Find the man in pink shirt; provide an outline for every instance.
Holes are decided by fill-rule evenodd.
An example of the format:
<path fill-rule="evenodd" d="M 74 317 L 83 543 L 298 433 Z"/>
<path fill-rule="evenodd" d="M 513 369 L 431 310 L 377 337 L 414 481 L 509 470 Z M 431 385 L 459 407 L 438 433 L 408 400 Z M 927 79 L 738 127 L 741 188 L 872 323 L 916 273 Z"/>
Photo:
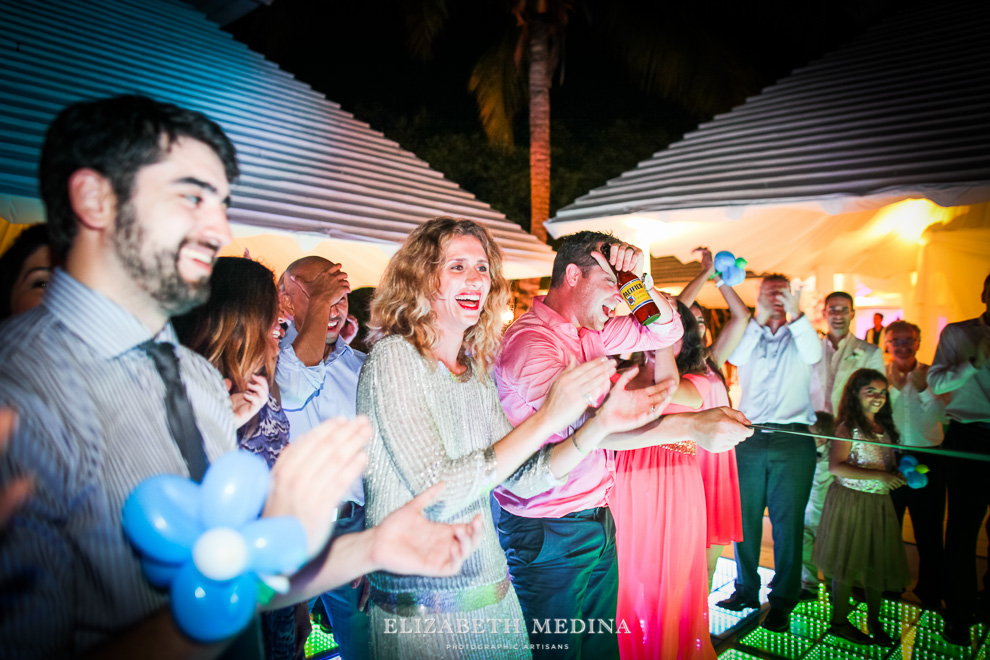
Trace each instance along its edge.
<path fill-rule="evenodd" d="M 731 409 L 719 408 L 698 413 L 668 415 L 634 432 L 610 437 L 584 459 L 568 476 L 566 483 L 527 500 L 498 487 L 494 494 L 502 508 L 498 525 L 500 541 L 506 553 L 513 584 L 521 603 L 535 658 L 619 657 L 616 633 L 622 631 L 622 622 L 615 621 L 618 579 L 613 522 L 606 503 L 614 480 L 614 451 L 690 439 L 713 451 L 724 451 L 751 434 L 744 417 Z M 632 316 L 614 317 L 615 308 L 623 301 L 614 275 L 602 254 L 602 244 L 610 244 L 608 261 L 620 271 L 643 272 L 644 257 L 642 251 L 599 232 L 582 232 L 566 237 L 557 252 L 548 296 L 535 299 L 533 308 L 517 320 L 506 333 L 495 373 L 500 399 L 508 418 L 515 426 L 540 407 L 553 381 L 573 357 L 582 362 L 607 355 L 659 349 L 658 362 L 669 359 L 671 377 L 677 375 L 669 348 L 682 335 L 681 321 L 664 298 L 656 300 L 662 316 L 646 328 Z M 558 442 L 571 435 L 586 418 L 547 442 Z M 556 624 L 566 618 L 566 627 Z"/>

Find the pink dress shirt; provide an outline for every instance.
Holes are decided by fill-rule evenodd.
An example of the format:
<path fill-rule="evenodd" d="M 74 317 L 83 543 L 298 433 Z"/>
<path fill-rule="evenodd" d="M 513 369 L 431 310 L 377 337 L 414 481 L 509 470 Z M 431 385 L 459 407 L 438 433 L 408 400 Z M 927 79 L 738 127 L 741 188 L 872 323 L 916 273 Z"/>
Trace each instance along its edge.
<path fill-rule="evenodd" d="M 608 321 L 601 332 L 577 328 L 542 302 L 544 297 L 536 297 L 532 308 L 509 327 L 503 339 L 503 347 L 495 367 L 495 377 L 502 406 L 509 420 L 515 427 L 541 406 L 553 382 L 566 366 L 571 355 L 581 362 L 609 355 L 666 348 L 682 337 L 683 331 L 678 314 L 668 324 L 644 327 L 632 316 L 617 317 Z M 529 499 L 520 497 L 500 485 L 495 490 L 495 496 L 503 508 L 517 516 L 536 518 L 558 518 L 570 513 L 605 505 L 614 481 L 614 455 L 611 450 L 599 449 L 594 451 L 569 473 L 567 482 Z M 587 420 L 583 415 L 574 425 L 548 439 L 546 443 L 556 443 L 566 438 Z"/>

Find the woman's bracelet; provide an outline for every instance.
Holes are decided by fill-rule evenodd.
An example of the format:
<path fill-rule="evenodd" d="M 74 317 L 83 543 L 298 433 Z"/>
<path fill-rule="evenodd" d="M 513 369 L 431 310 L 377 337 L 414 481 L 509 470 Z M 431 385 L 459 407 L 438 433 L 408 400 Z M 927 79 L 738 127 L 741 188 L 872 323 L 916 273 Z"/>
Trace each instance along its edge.
<path fill-rule="evenodd" d="M 570 438 L 574 447 L 581 455 L 587 457 L 590 453 L 590 451 L 587 451 L 580 446 L 577 440 L 577 434 L 575 433 L 570 436 Z"/>

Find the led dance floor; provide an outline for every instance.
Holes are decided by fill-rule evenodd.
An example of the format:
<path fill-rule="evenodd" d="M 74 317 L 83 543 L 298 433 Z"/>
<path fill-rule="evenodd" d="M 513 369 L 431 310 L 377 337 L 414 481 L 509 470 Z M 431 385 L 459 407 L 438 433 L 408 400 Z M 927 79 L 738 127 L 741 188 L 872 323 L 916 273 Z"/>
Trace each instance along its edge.
<path fill-rule="evenodd" d="M 900 637 L 900 642 L 896 647 L 861 646 L 826 633 L 832 609 L 823 584 L 820 588 L 818 601 L 801 602 L 791 615 L 789 633 L 774 633 L 757 626 L 758 612 L 754 608 L 737 613 L 718 608 L 715 603 L 731 595 L 734 589 L 735 565 L 732 560 L 720 557 L 712 588 L 717 585 L 709 599 L 711 632 L 721 660 L 856 660 L 860 659 L 877 660 L 988 660 L 987 624 L 980 624 L 971 628 L 973 643 L 968 647 L 949 644 L 939 635 L 943 625 L 942 617 L 937 613 L 906 602 L 885 600 L 880 614 L 885 630 L 893 637 Z M 850 619 L 866 633 L 866 604 L 859 602 Z M 765 586 L 774 575 L 772 569 L 759 568 Z M 760 594 L 761 603 L 765 603 L 767 590 L 764 586 Z"/>
<path fill-rule="evenodd" d="M 724 557 L 719 559 L 709 600 L 710 614 L 710 631 L 721 660 L 990 660 L 987 639 L 987 624 L 979 624 L 972 629 L 973 644 L 968 647 L 949 644 L 939 635 L 944 622 L 939 614 L 905 602 L 884 600 L 881 615 L 885 629 L 893 637 L 900 636 L 900 643 L 896 647 L 860 646 L 826 633 L 832 608 L 823 584 L 820 588 L 818 600 L 802 602 L 791 615 L 789 633 L 773 633 L 758 626 L 759 612 L 753 608 L 737 612 L 723 610 L 714 604 L 734 593 L 735 562 Z M 312 659 L 333 658 L 338 648 L 332 635 L 324 632 L 316 624 L 306 644 L 306 657 Z M 760 592 L 761 604 L 767 603 L 768 584 L 774 573 L 772 569 L 760 567 L 759 571 L 764 585 Z M 866 632 L 866 604 L 860 602 L 850 619 Z"/>

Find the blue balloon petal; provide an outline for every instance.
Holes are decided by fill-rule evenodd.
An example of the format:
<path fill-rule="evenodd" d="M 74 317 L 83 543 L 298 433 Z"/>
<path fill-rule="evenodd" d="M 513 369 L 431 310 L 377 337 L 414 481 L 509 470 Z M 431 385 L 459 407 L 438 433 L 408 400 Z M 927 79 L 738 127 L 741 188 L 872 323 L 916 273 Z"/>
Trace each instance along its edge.
<path fill-rule="evenodd" d="M 246 525 L 240 529 L 249 549 L 249 565 L 253 571 L 262 574 L 292 574 L 307 561 L 307 540 L 305 531 L 300 522 L 294 517 L 278 517 L 276 518 L 262 518 Z"/>
<path fill-rule="evenodd" d="M 194 640 L 206 643 L 214 642 L 233 636 L 247 626 L 256 612 L 258 597 L 258 580 L 256 574 L 248 573 L 229 581 L 219 582 L 206 579 L 197 570 L 192 562 L 187 562 L 177 573 L 171 592 L 171 611 L 180 630 Z"/>
<path fill-rule="evenodd" d="M 236 451 L 225 454 L 211 466 L 204 477 L 202 484 L 202 522 L 207 529 L 219 526 L 237 528 L 258 517 L 266 500 L 269 477 L 269 470 L 264 460 L 255 454 L 245 451 Z"/>
<path fill-rule="evenodd" d="M 190 555 L 192 546 L 203 530 L 200 520 L 200 487 L 188 479 L 174 475 L 158 475 L 149 478 L 138 484 L 126 500 L 122 512 L 122 521 L 125 534 L 140 552 L 159 562 L 177 564 L 186 560 Z"/>
<path fill-rule="evenodd" d="M 734 265 L 730 265 L 723 274 L 723 282 L 729 286 L 735 286 L 741 283 L 745 280 L 745 271 Z"/>
<path fill-rule="evenodd" d="M 182 564 L 166 563 L 156 561 L 146 556 L 141 559 L 142 571 L 146 579 L 155 587 L 161 589 L 165 589 L 169 587 Z"/>
<path fill-rule="evenodd" d="M 919 489 L 925 487 L 928 483 L 928 479 L 927 475 L 912 471 L 905 476 L 908 486 L 913 489 Z"/>
<path fill-rule="evenodd" d="M 720 251 L 715 256 L 713 262 L 716 270 L 724 275 L 727 268 L 735 265 L 735 257 L 730 251 Z"/>
<path fill-rule="evenodd" d="M 902 473 L 906 470 L 913 470 L 918 466 L 919 462 L 917 458 L 913 456 L 907 455 L 901 457 L 899 468 Z"/>

